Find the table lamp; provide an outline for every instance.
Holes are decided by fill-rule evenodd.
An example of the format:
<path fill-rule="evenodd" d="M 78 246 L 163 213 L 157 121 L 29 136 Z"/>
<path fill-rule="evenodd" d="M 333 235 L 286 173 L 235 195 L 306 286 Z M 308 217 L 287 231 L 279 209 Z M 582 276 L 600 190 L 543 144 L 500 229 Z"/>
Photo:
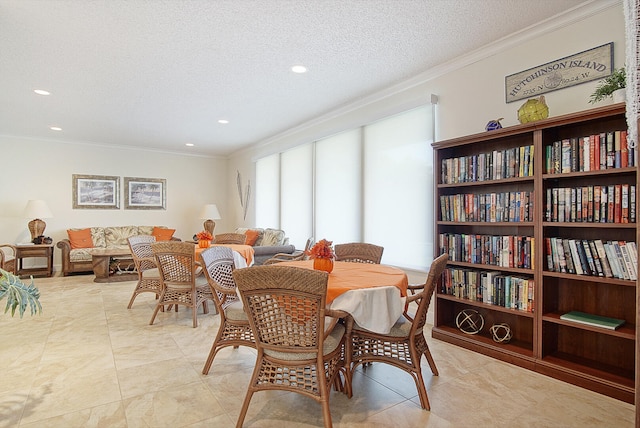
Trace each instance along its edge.
<path fill-rule="evenodd" d="M 44 200 L 29 200 L 25 208 L 23 216 L 25 218 L 33 218 L 28 224 L 28 228 L 31 234 L 32 241 L 37 237 L 43 235 L 47 224 L 40 218 L 52 218 L 53 215 L 47 204 Z"/>
<path fill-rule="evenodd" d="M 215 239 L 214 231 L 215 225 L 215 220 L 222 219 L 217 208 L 216 204 L 206 204 L 203 208 L 199 217 L 201 219 L 205 220 L 203 225 L 205 230 L 209 231 Z"/>

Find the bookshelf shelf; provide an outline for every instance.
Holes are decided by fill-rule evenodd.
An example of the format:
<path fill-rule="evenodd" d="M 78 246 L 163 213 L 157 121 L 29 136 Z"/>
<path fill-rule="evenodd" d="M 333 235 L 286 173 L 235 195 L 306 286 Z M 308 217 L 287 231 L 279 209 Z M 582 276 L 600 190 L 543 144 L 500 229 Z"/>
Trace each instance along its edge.
<path fill-rule="evenodd" d="M 524 275 L 533 275 L 534 271 L 531 269 L 527 269 L 510 267 L 506 267 L 494 265 L 471 263 L 459 261 L 452 261 L 447 264 L 450 266 L 455 266 L 471 268 L 478 269 L 483 269 L 489 271 L 496 271 L 512 273 Z"/>
<path fill-rule="evenodd" d="M 543 174 L 542 176 L 543 180 L 551 180 L 569 178 L 581 177 L 602 176 L 629 175 L 635 176 L 636 171 L 636 167 L 626 167 L 622 168 L 619 168 L 589 171 L 579 171 L 570 173 L 548 174 Z"/>
<path fill-rule="evenodd" d="M 577 280 L 586 282 L 589 281 L 596 281 L 600 283 L 604 283 L 613 285 L 617 285 L 631 287 L 636 288 L 636 282 L 628 280 L 614 278 L 610 278 L 595 276 L 580 275 L 565 273 L 557 272 L 553 272 L 543 271 L 543 277 L 556 278 L 561 278 L 569 280 Z"/>
<path fill-rule="evenodd" d="M 513 315 L 531 318 L 535 315 L 531 312 L 527 312 L 509 308 L 505 308 L 497 305 L 493 305 L 481 302 L 482 301 L 475 301 L 467 299 L 463 299 L 450 295 L 442 294 L 440 297 L 443 299 L 448 300 L 455 301 L 471 307 L 478 308 L 485 308 L 489 310 L 494 311 L 513 314 Z"/>
<path fill-rule="evenodd" d="M 469 182 L 451 183 L 442 183 L 437 185 L 438 188 L 457 188 L 485 186 L 500 185 L 508 184 L 511 185 L 514 183 L 533 183 L 533 177 L 527 176 L 525 177 L 514 177 L 507 179 L 489 180 Z"/>
<path fill-rule="evenodd" d="M 437 224 L 444 226 L 457 226 L 468 227 L 472 226 L 489 227 L 533 227 L 535 223 L 531 222 L 469 222 L 465 222 L 443 221 L 438 221 Z"/>
<path fill-rule="evenodd" d="M 636 223 L 609 223 L 581 222 L 543 222 L 542 225 L 544 227 L 551 227 L 574 228 L 586 228 L 609 229 L 627 229 L 636 230 Z"/>
<path fill-rule="evenodd" d="M 635 335 L 636 331 L 634 327 L 626 324 L 615 330 L 610 330 L 599 327 L 593 327 L 588 325 L 567 321 L 561 319 L 561 313 L 547 313 L 542 316 L 544 322 L 550 322 L 560 324 L 578 329 L 589 330 L 600 334 L 618 337 L 629 340 L 635 340 Z"/>
<path fill-rule="evenodd" d="M 489 349 L 494 352 L 509 355 L 512 357 L 521 358 L 530 362 L 533 362 L 533 356 L 532 349 L 529 342 L 523 341 L 512 341 L 507 344 L 499 345 L 486 335 L 469 335 L 461 332 L 453 325 L 443 326 L 437 332 L 438 338 L 448 337 L 460 342 L 468 342 L 468 344 L 478 344 Z"/>
<path fill-rule="evenodd" d="M 637 257 L 634 253 L 637 228 L 635 213 L 637 161 L 624 145 L 626 128 L 625 107 L 622 103 L 440 142 L 433 143 L 436 186 L 435 205 L 436 253 L 448 252 L 451 259 L 435 293 L 434 337 L 634 404 L 636 320 Z M 463 221 L 489 219 L 486 198 L 487 193 L 500 194 L 502 210 L 517 197 L 527 194 L 526 221 Z M 614 330 L 563 320 L 560 316 L 572 311 L 625 320 L 624 325 Z M 475 309 L 486 319 L 482 331 L 474 335 L 465 334 L 456 327 L 455 318 L 464 309 Z M 514 336 L 508 344 L 494 342 L 489 331 L 492 324 L 508 323 Z M 618 260 L 618 271 L 605 272 L 609 256 Z M 476 215 L 477 200 L 484 209 L 483 218 Z M 506 267 L 497 266 L 512 258 L 515 262 Z M 581 264 L 579 269 L 572 262 L 574 253 Z M 621 258 L 617 247 L 624 248 Z"/>

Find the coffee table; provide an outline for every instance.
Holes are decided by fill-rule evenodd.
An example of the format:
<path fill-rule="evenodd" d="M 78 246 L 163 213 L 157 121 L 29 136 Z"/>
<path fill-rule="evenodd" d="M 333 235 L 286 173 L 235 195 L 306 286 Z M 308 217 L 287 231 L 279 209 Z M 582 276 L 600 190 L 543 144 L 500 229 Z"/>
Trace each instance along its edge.
<path fill-rule="evenodd" d="M 128 268 L 134 266 L 132 255 L 128 249 L 94 249 L 92 252 L 92 265 L 95 276 L 94 282 L 101 283 L 128 281 L 133 281 L 138 279 L 137 271 L 133 270 L 116 271 L 115 273 L 112 273 L 110 268 L 111 260 L 114 259 L 118 262 L 118 268 L 122 264 L 126 264 Z"/>

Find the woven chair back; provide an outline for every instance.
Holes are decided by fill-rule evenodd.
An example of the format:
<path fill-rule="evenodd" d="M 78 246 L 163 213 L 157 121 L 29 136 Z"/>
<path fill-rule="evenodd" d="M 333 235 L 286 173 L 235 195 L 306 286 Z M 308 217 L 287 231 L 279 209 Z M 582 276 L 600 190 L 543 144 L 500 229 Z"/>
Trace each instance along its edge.
<path fill-rule="evenodd" d="M 432 262 L 425 284 L 423 291 L 419 294 L 423 295 L 419 299 L 418 308 L 414 317 L 411 334 L 414 335 L 422 332 L 427 320 L 427 313 L 436 287 L 439 279 L 446 266 L 448 258 L 448 254 L 442 254 Z"/>
<path fill-rule="evenodd" d="M 336 260 L 339 261 L 354 262 L 363 263 L 380 264 L 384 248 L 385 247 L 367 243 L 347 243 L 345 244 L 336 244 L 335 247 Z"/>
<path fill-rule="evenodd" d="M 195 246 L 191 243 L 185 242 L 163 241 L 151 244 L 152 250 L 157 261 L 161 276 L 165 284 L 171 283 L 173 285 L 195 285 L 194 277 L 195 263 L 194 265 L 195 251 Z"/>
<path fill-rule="evenodd" d="M 324 313 L 328 275 L 324 272 L 292 267 L 280 266 L 276 264 L 235 270 L 233 274 L 243 299 L 244 305 L 255 333 L 257 345 L 265 350 L 278 351 L 289 353 L 318 353 L 323 339 L 324 325 Z"/>
<path fill-rule="evenodd" d="M 233 251 L 227 247 L 211 247 L 200 254 L 208 281 L 211 287 L 215 302 L 218 307 L 219 311 L 222 311 L 234 302 L 240 299 L 236 292 L 236 285 L 232 275 L 234 268 Z"/>
<path fill-rule="evenodd" d="M 306 242 L 305 246 L 304 251 L 305 254 L 309 252 L 314 245 L 315 244 L 315 240 L 314 237 L 309 237 Z"/>
<path fill-rule="evenodd" d="M 216 235 L 214 243 L 217 244 L 239 244 L 241 245 L 246 243 L 246 235 L 238 233 L 224 233 Z"/>
<path fill-rule="evenodd" d="M 151 248 L 152 243 L 156 242 L 155 236 L 149 235 L 136 235 L 128 238 L 128 242 L 132 255 L 133 259 L 138 271 L 140 272 L 158 267 L 153 261 L 149 260 L 154 258 L 153 252 Z"/>

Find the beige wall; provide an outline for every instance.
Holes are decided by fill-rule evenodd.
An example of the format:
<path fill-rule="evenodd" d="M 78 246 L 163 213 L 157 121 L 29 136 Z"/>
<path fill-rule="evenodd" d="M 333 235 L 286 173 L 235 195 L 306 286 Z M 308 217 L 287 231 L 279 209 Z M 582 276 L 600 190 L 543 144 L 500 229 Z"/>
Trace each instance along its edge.
<path fill-rule="evenodd" d="M 3 162 L 3 177 L 0 186 L 0 242 L 23 242 L 29 237 L 22 211 L 28 199 L 45 199 L 56 217 L 47 220 L 46 234 L 56 240 L 66 237 L 66 228 L 79 227 L 137 224 L 166 225 L 177 229 L 176 235 L 186 240 L 202 228 L 202 221 L 196 218 L 202 204 L 213 202 L 218 204 L 223 219 L 217 222 L 216 231 L 229 231 L 241 225 L 253 226 L 255 216 L 253 195 L 247 219 L 243 219 L 236 183 L 237 170 L 243 175 L 243 188 L 250 179 L 255 194 L 254 160 L 261 156 L 334 134 L 428 102 L 431 94 L 438 94 L 436 130 L 438 141 L 482 131 L 489 120 L 504 117 L 503 126 L 517 125 L 517 110 L 524 100 L 506 104 L 504 100 L 504 76 L 511 74 L 610 42 L 614 42 L 614 67 L 624 66 L 624 21 L 622 4 L 618 1 L 601 0 L 575 11 L 571 17 L 550 21 L 433 70 L 428 70 L 416 78 L 369 97 L 356 104 L 344 106 L 331 114 L 257 144 L 252 149 L 233 154 L 229 159 L 197 157 L 185 155 L 44 140 L 32 140 L 0 135 L 0 150 Z M 107 210 L 72 210 L 71 177 L 73 173 L 158 178 L 167 178 L 167 211 Z M 592 82 L 545 94 L 552 116 L 591 108 L 587 101 L 598 82 Z M 125 205 L 121 187 L 121 208 Z M 59 251 L 54 262 L 59 266 Z"/>
<path fill-rule="evenodd" d="M 66 228 L 119 225 L 164 225 L 176 229 L 175 236 L 189 240 L 195 232 L 202 230 L 202 220 L 198 219 L 199 211 L 205 203 L 217 203 L 223 219 L 217 222 L 216 231 L 225 231 L 234 224 L 226 208 L 227 193 L 225 184 L 227 175 L 226 160 L 123 148 L 112 148 L 101 146 L 26 139 L 4 136 L 0 136 L 0 152 L 2 156 L 2 178 L 0 187 L 0 243 L 28 242 L 30 237 L 27 227 L 28 220 L 21 217 L 28 199 L 45 199 L 55 218 L 45 219 L 47 226 L 45 234 L 57 241 L 66 237 Z M 72 209 L 72 174 L 107 175 L 120 177 L 120 210 Z M 166 178 L 166 210 L 124 210 L 123 177 Z M 54 251 L 54 265 L 60 266 L 60 251 Z"/>
<path fill-rule="evenodd" d="M 257 158 L 337 133 L 343 130 L 373 122 L 385 116 L 428 102 L 432 93 L 438 96 L 436 127 L 436 141 L 482 132 L 488 121 L 503 117 L 501 124 L 505 127 L 517 124 L 517 110 L 526 100 L 521 100 L 507 104 L 505 100 L 504 79 L 508 75 L 593 48 L 614 41 L 614 67 L 622 67 L 625 61 L 624 22 L 622 2 L 603 0 L 577 10 L 569 17 L 563 17 L 544 23 L 489 46 L 464 58 L 460 58 L 435 70 L 430 70 L 406 83 L 387 90 L 356 105 L 346 106 L 333 113 L 258 144 L 250 149 L 234 154 L 229 161 L 228 190 L 235 208 L 239 208 L 235 187 L 235 176 L 237 169 L 254 183 L 253 163 Z M 551 117 L 595 107 L 587 102 L 596 85 L 597 81 L 587 83 L 545 94 Z M 252 205 L 245 224 L 252 224 L 254 211 Z M 239 224 L 244 222 L 240 214 L 232 209 Z"/>

